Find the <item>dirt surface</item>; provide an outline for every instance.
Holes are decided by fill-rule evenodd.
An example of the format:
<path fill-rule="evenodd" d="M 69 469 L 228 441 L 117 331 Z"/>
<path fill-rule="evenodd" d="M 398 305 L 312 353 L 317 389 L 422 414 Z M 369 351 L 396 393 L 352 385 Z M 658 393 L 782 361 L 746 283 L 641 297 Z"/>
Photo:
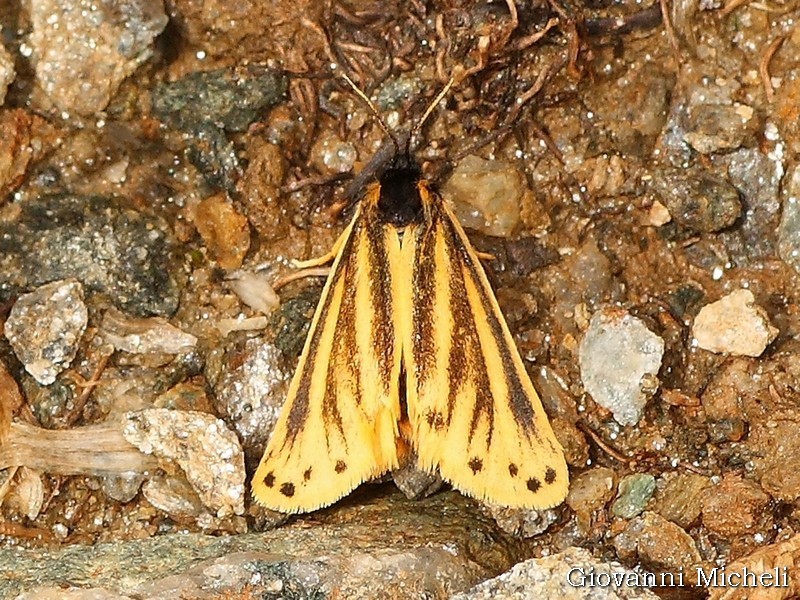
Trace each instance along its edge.
<path fill-rule="evenodd" d="M 419 588 L 439 598 L 458 592 L 527 558 L 580 545 L 602 559 L 661 574 L 733 564 L 761 570 L 795 563 L 800 492 L 800 159 L 800 8 L 795 0 L 622 2 L 541 0 L 409 2 L 224 2 L 128 0 L 96 6 L 82 0 L 32 4 L 14 1 L 0 5 L 0 86 L 0 283 L 0 378 L 0 535 L 7 551 L 129 541 L 183 531 L 235 536 L 269 527 L 337 529 L 337 505 L 313 516 L 288 519 L 250 507 L 249 480 L 213 490 L 235 509 L 220 511 L 202 502 L 223 468 L 191 448 L 216 449 L 213 435 L 182 446 L 180 426 L 158 424 L 172 454 L 137 460 L 124 425 L 169 408 L 190 415 L 174 422 L 211 423 L 235 433 L 251 475 L 280 409 L 321 288 L 315 277 L 291 282 L 292 263 L 326 253 L 346 224 L 367 166 L 387 136 L 367 105 L 338 75 L 346 72 L 372 101 L 389 129 L 409 130 L 451 78 L 453 86 L 426 122 L 417 155 L 426 176 L 453 206 L 476 248 L 496 257 L 485 265 L 506 319 L 567 456 L 572 484 L 567 503 L 543 514 L 509 513 L 467 501 L 488 537 L 504 559 L 471 561 L 453 588 Z M 36 312 L 35 322 L 25 322 L 18 300 L 56 281 L 80 282 L 83 296 L 69 307 Z M 442 482 L 404 475 L 400 487 L 408 496 L 432 494 Z M 62 335 L 66 309 L 89 315 L 72 344 Z M 363 513 L 376 537 L 370 551 L 396 547 L 381 535 L 380 510 Z M 47 324 L 59 345 L 42 333 L 24 354 L 14 344 L 31 328 Z M 656 587 L 663 597 L 703 597 L 703 589 Z M 388 477 L 371 502 L 395 502 L 399 494 Z M 765 599 L 800 594 L 793 577 L 788 588 L 762 588 Z M 56 380 L 46 384 L 30 375 L 43 369 Z M 422 527 L 436 527 L 429 505 Z M 23 364 L 28 353 L 47 364 Z M 203 482 L 185 473 L 208 471 Z M 352 521 L 353 498 L 342 509 Z"/>

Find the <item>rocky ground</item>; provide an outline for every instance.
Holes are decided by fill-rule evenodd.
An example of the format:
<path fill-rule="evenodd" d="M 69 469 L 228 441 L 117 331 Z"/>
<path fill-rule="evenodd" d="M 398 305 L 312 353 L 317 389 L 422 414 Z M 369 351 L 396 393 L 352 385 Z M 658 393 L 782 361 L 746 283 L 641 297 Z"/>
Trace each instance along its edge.
<path fill-rule="evenodd" d="M 796 0 L 508 1 L 375 2 L 140 0 L 13 0 L 0 4 L 0 373 L 0 596 L 12 598 L 523 598 L 756 597 L 753 590 L 693 587 L 695 570 L 792 567 L 800 560 L 800 318 L 798 278 L 800 267 L 800 9 Z M 451 77 L 455 85 L 426 125 L 419 157 L 426 175 L 452 205 L 477 248 L 495 256 L 485 267 L 571 468 L 570 494 L 562 507 L 536 513 L 483 506 L 411 468 L 363 487 L 333 507 L 293 518 L 260 509 L 249 501 L 249 482 L 280 409 L 322 287 L 319 278 L 292 279 L 292 260 L 324 255 L 347 223 L 349 185 L 386 138 L 366 104 L 337 75 L 345 71 L 370 97 L 391 129 L 414 123 Z M 570 572 L 686 574 L 686 586 L 571 585 Z M 759 599 L 800 595 L 800 571 L 789 570 L 787 587 L 758 588 Z"/>

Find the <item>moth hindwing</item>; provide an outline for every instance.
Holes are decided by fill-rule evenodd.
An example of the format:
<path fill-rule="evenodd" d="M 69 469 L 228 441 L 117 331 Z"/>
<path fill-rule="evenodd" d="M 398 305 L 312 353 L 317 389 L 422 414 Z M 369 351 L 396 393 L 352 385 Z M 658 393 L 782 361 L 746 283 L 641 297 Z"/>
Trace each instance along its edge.
<path fill-rule="evenodd" d="M 481 265 L 461 226 L 439 196 L 430 190 L 409 160 L 390 166 L 377 183 L 369 186 L 352 220 L 334 247 L 335 256 L 284 406 L 253 481 L 254 498 L 263 505 L 282 512 L 305 512 L 329 505 L 365 481 L 399 466 L 408 445 L 415 450 L 421 470 L 437 470 L 462 493 L 493 503 L 512 507 L 545 508 L 560 504 L 567 494 L 568 476 L 565 458 L 522 362 Z"/>

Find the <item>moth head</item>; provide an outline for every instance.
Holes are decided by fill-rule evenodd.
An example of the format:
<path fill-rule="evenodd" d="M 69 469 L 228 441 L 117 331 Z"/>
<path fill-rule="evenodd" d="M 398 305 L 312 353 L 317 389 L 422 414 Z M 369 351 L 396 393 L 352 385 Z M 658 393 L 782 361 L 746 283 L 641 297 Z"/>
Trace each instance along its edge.
<path fill-rule="evenodd" d="M 380 195 L 378 201 L 378 209 L 384 222 L 389 223 L 400 228 L 405 227 L 412 223 L 419 223 L 423 218 L 423 204 L 420 195 L 419 184 L 422 174 L 420 166 L 408 150 L 396 154 L 381 172 L 378 180 L 380 188 Z"/>
<path fill-rule="evenodd" d="M 420 145 L 422 129 L 434 110 L 449 91 L 454 82 L 452 78 L 429 105 L 422 116 L 410 130 L 392 131 L 381 117 L 375 106 L 369 98 L 345 73 L 341 72 L 341 76 L 354 91 L 365 103 L 386 135 L 388 139 L 358 176 L 352 180 L 345 191 L 346 198 L 354 199 L 368 181 L 379 183 L 380 194 L 377 205 L 383 221 L 400 228 L 422 221 L 424 208 L 420 192 L 419 183 L 422 177 L 422 172 L 419 164 L 413 156 Z"/>

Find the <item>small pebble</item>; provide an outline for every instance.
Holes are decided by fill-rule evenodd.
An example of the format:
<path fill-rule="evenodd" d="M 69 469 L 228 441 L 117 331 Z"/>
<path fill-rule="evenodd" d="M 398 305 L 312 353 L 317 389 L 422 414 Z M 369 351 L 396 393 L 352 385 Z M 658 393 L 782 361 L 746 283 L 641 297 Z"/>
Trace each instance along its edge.
<path fill-rule="evenodd" d="M 280 304 L 280 299 L 270 282 L 270 278 L 266 273 L 243 270 L 231 272 L 226 279 L 227 284 L 243 303 L 252 309 L 265 315 L 271 314 Z"/>
<path fill-rule="evenodd" d="M 44 486 L 40 472 L 21 465 L 14 476 L 14 483 L 4 497 L 3 506 L 18 514 L 23 515 L 31 521 L 35 521 L 44 505 Z"/>
<path fill-rule="evenodd" d="M 693 525 L 699 518 L 702 507 L 701 503 L 705 491 L 711 484 L 709 478 L 693 473 L 676 473 L 673 477 L 669 478 L 663 488 L 658 491 L 655 502 L 654 511 L 666 519 L 673 522 L 686 529 Z"/>
<path fill-rule="evenodd" d="M 110 476 L 104 476 L 101 480 L 101 489 L 106 495 L 115 500 L 122 503 L 127 503 L 134 499 L 139 492 L 142 484 L 145 480 L 145 476 L 140 474 L 128 474 L 130 475 Z"/>
<path fill-rule="evenodd" d="M 317 139 L 311 149 L 309 157 L 311 162 L 320 172 L 331 175 L 346 173 L 351 171 L 357 158 L 357 152 L 353 144 L 343 141 L 334 132 L 327 132 Z"/>
<path fill-rule="evenodd" d="M 165 319 L 160 317 L 138 318 L 131 317 L 111 307 L 107 310 L 103 317 L 101 328 L 104 337 L 118 350 L 134 354 L 177 354 L 190 351 L 197 345 L 198 340 L 195 336 L 185 332 L 172 325 Z"/>
<path fill-rule="evenodd" d="M 239 214 L 224 192 L 202 200 L 196 207 L 194 213 L 194 223 L 207 248 L 218 263 L 224 269 L 236 269 L 240 267 L 250 247 L 250 230 L 247 218 Z"/>
<path fill-rule="evenodd" d="M 91 115 L 104 109 L 124 79 L 132 73 L 153 54 L 153 42 L 168 23 L 161 0 L 125 0 L 112 10 L 110 5 L 90 0 L 39 0 L 30 5 L 30 19 L 32 30 L 29 40 L 33 53 L 37 84 L 62 111 Z"/>
<path fill-rule="evenodd" d="M 156 475 L 149 478 L 142 486 L 142 493 L 149 503 L 158 509 L 174 517 L 197 517 L 206 512 L 203 504 L 192 487 L 184 478 Z"/>
<path fill-rule="evenodd" d="M 236 430 L 249 457 L 259 458 L 276 421 L 285 400 L 291 372 L 286 366 L 283 353 L 275 346 L 260 338 L 233 340 L 214 350 L 206 363 L 205 375 L 214 392 L 212 397 L 217 413 L 227 420 Z"/>
<path fill-rule="evenodd" d="M 570 482 L 569 492 L 566 501 L 569 506 L 576 514 L 581 525 L 585 528 L 589 526 L 592 513 L 602 508 L 613 498 L 616 478 L 614 471 L 606 467 L 595 467 L 577 475 Z"/>
<path fill-rule="evenodd" d="M 672 218 L 667 208 L 662 203 L 655 199 L 650 209 L 648 215 L 648 224 L 652 226 L 659 227 L 671 221 Z"/>
<path fill-rule="evenodd" d="M 618 491 L 618 496 L 611 507 L 611 511 L 614 516 L 624 519 L 630 519 L 638 515 L 642 512 L 655 491 L 656 488 L 655 479 L 652 475 L 639 473 L 627 476 L 620 481 Z"/>
<path fill-rule="evenodd" d="M 498 237 L 508 237 L 516 228 L 520 220 L 520 208 L 524 198 L 531 193 L 522 175 L 512 163 L 496 160 L 487 160 L 470 154 L 460 161 L 442 189 L 443 196 L 450 202 L 461 223 L 467 227 Z"/>
<path fill-rule="evenodd" d="M 512 508 L 492 505 L 486 505 L 485 509 L 494 519 L 500 529 L 510 535 L 521 538 L 529 538 L 539 535 L 547 530 L 551 525 L 559 520 L 559 513 L 556 509 L 538 510 L 532 510 Z"/>
<path fill-rule="evenodd" d="M 771 342 L 777 337 L 779 330 L 772 326 L 764 309 L 755 304 L 753 293 L 746 289 L 739 289 L 718 300 L 703 307 L 695 318 L 692 330 L 692 335 L 697 346 L 711 352 L 756 357 L 760 356 Z"/>
<path fill-rule="evenodd" d="M 4 326 L 5 335 L 19 360 L 24 364 L 27 371 L 42 385 L 52 385 L 59 373 L 68 367 L 77 354 L 79 343 L 88 322 L 88 311 L 83 299 L 83 288 L 80 282 L 73 280 L 63 280 L 44 285 L 32 292 L 19 297 L 15 303 Z"/>
<path fill-rule="evenodd" d="M 659 386 L 656 376 L 660 368 L 664 350 L 664 341 L 649 330 L 641 320 L 616 307 L 607 307 L 595 312 L 579 348 L 579 360 L 582 382 L 586 390 L 598 404 L 612 411 L 616 421 L 623 425 L 632 425 L 638 422 L 647 401 Z"/>
<path fill-rule="evenodd" d="M 742 211 L 741 201 L 738 190 L 728 181 L 711 172 L 698 169 L 667 169 L 653 175 L 653 187 L 661 202 L 667 209 L 671 217 L 679 227 L 689 232 L 699 232 L 704 233 L 720 231 L 733 225 L 740 216 Z"/>
<path fill-rule="evenodd" d="M 606 130 L 610 140 L 601 142 L 624 156 L 649 157 L 657 137 L 663 129 L 670 110 L 671 97 L 674 93 L 674 75 L 656 66 L 655 62 L 643 61 L 639 68 L 622 70 L 609 77 L 597 82 L 588 93 L 583 95 L 583 101 L 590 109 L 602 128 Z M 602 152 L 609 151 L 601 144 Z M 598 134 L 594 133 L 589 136 L 593 138 Z"/>
<path fill-rule="evenodd" d="M 776 253 L 776 231 L 779 227 L 781 215 L 781 193 L 783 186 L 785 168 L 782 160 L 771 158 L 757 147 L 748 147 L 720 156 L 715 165 L 726 173 L 726 179 L 734 186 L 741 198 L 741 202 L 746 209 L 742 211 L 739 221 L 724 237 L 726 249 L 738 264 L 749 263 L 757 258 L 773 258 Z"/>
<path fill-rule="evenodd" d="M 210 124 L 219 124 L 224 131 L 246 131 L 249 126 L 282 98 L 286 88 L 286 80 L 282 74 L 261 66 L 251 65 L 240 70 L 222 69 L 192 72 L 175 81 L 163 82 L 153 89 L 153 114 L 170 126 L 189 132 L 203 130 Z"/>
<path fill-rule="evenodd" d="M 421 499 L 429 496 L 442 488 L 444 484 L 441 476 L 437 473 L 428 473 L 419 469 L 412 463 L 403 467 L 392 471 L 392 478 L 395 484 L 406 497 L 410 499 Z"/>
<path fill-rule="evenodd" d="M 702 500 L 702 523 L 712 532 L 724 538 L 731 538 L 736 536 L 760 532 L 767 534 L 772 528 L 772 514 L 769 509 L 770 499 L 757 484 L 734 475 L 726 475 L 719 484 L 707 489 Z"/>
<path fill-rule="evenodd" d="M 800 415 L 792 412 L 781 417 L 753 424 L 746 441 L 748 455 L 753 457 L 754 472 L 762 489 L 775 499 L 781 502 L 793 504 L 800 498 Z"/>
<path fill-rule="evenodd" d="M 689 574 L 695 565 L 701 564 L 702 559 L 693 538 L 676 524 L 666 520 L 658 514 L 649 511 L 630 521 L 625 530 L 614 538 L 614 545 L 621 560 L 635 562 L 640 561 L 655 569 L 661 569 L 674 572 L 682 569 Z"/>
<path fill-rule="evenodd" d="M 701 104 L 694 107 L 690 110 L 686 124 L 687 128 L 684 138 L 696 151 L 702 154 L 710 154 L 717 151 L 734 149 L 740 147 L 743 142 L 754 135 L 758 120 L 754 118 L 754 110 L 750 106 L 735 103 L 730 105 L 716 104 Z"/>

